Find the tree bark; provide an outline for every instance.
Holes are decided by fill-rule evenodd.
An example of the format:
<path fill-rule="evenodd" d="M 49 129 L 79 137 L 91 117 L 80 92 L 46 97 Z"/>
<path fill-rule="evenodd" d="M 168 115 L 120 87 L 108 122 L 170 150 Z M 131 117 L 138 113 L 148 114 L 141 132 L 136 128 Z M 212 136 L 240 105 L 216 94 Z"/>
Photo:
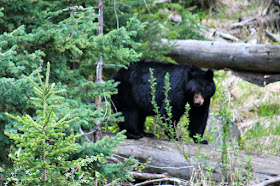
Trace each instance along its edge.
<path fill-rule="evenodd" d="M 98 6 L 99 12 L 98 18 L 99 26 L 97 33 L 97 35 L 103 34 L 103 21 L 104 23 L 103 14 L 103 0 L 99 0 Z M 99 61 L 97 62 L 96 73 L 96 83 L 98 83 L 102 82 L 103 63 L 103 57 L 101 56 Z M 101 120 L 98 120 L 95 125 L 94 129 L 95 131 L 94 137 L 94 141 L 97 141 L 101 139 L 102 134 L 101 130 L 102 124 Z M 101 108 L 101 104 L 102 100 L 101 96 L 99 96 L 95 99 L 96 109 L 100 109 Z"/>
<path fill-rule="evenodd" d="M 188 40 L 174 40 L 169 42 L 176 47 L 170 51 L 168 55 L 180 64 L 193 64 L 202 67 L 206 68 L 221 69 L 227 68 L 232 69 L 238 71 L 257 72 L 261 73 L 274 74 L 280 73 L 280 45 L 249 44 L 241 43 L 230 43 L 210 41 Z M 163 42 L 168 42 L 167 40 L 163 40 Z"/>
<path fill-rule="evenodd" d="M 116 153 L 116 158 L 133 156 L 141 162 L 145 162 L 151 157 L 151 161 L 143 171 L 143 172 L 154 173 L 168 173 L 170 176 L 178 178 L 187 179 L 194 175 L 194 172 L 199 172 L 205 174 L 205 168 L 213 165 L 212 177 L 214 181 L 220 181 L 224 178 L 221 173 L 219 165 L 221 156 L 220 147 L 216 147 L 213 145 L 201 145 L 192 143 L 176 146 L 176 144 L 168 141 L 160 140 L 149 138 L 143 138 L 139 140 L 125 140 L 125 143 L 121 144 Z M 279 157 L 249 153 L 240 151 L 237 157 L 231 156 L 231 163 L 238 167 L 244 166 L 247 162 L 246 157 L 250 155 L 253 168 L 253 172 L 254 178 L 259 180 L 258 183 L 267 178 L 269 179 L 280 174 L 280 157 Z M 234 150 L 230 150 L 230 155 L 234 154 Z M 187 154 L 187 159 L 183 156 L 183 152 Z M 177 150 L 179 146 L 181 150 Z M 204 158 L 204 154 L 208 155 Z M 203 157 L 199 159 L 196 157 Z"/>

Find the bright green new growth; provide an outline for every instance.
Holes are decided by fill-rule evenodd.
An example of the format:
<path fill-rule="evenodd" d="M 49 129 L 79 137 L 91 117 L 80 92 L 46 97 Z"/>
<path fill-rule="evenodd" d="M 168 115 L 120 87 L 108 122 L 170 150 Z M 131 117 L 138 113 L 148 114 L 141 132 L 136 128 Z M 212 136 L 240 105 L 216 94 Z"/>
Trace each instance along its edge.
<path fill-rule="evenodd" d="M 157 83 L 153 73 L 153 69 L 149 68 L 150 74 L 150 79 L 149 79 L 151 91 L 151 97 L 152 95 L 151 103 L 154 109 L 152 110 L 155 112 L 156 116 L 155 115 L 156 124 L 158 124 L 171 139 L 171 140 L 178 139 L 182 136 L 184 138 L 188 136 L 188 134 L 187 130 L 189 122 L 188 115 L 190 108 L 189 104 L 187 103 L 185 107 L 185 113 L 186 119 L 183 121 L 178 123 L 177 128 L 176 127 L 172 121 L 172 116 L 173 118 L 172 112 L 172 108 L 168 94 L 171 88 L 170 80 L 170 76 L 168 72 L 165 75 L 165 80 L 163 89 L 164 97 L 165 113 L 167 113 L 163 116 L 162 116 L 159 110 L 159 106 L 157 105 L 156 98 L 156 87 Z"/>
<path fill-rule="evenodd" d="M 151 93 L 152 97 L 151 104 L 152 104 L 154 108 L 153 110 L 156 114 L 156 123 L 160 123 L 158 124 L 162 125 L 162 119 L 163 119 L 161 115 L 160 116 L 159 107 L 157 104 L 156 99 L 156 91 L 155 86 L 157 85 L 156 80 L 156 79 L 153 74 L 153 69 L 150 68 L 149 70 L 150 72 L 150 77 L 149 81 L 151 85 L 150 88 L 151 86 Z"/>
<path fill-rule="evenodd" d="M 21 117 L 12 115 L 8 113 L 5 114 L 19 122 L 16 125 L 23 134 L 9 133 L 5 133 L 10 139 L 14 140 L 18 150 L 15 154 L 10 154 L 10 156 L 14 161 L 15 170 L 19 171 L 24 174 L 22 178 L 15 181 L 22 185 L 68 185 L 79 184 L 78 182 L 74 182 L 74 178 L 78 177 L 79 181 L 82 181 L 83 177 L 80 167 L 93 161 L 89 158 L 69 161 L 67 160 L 71 152 L 74 152 L 81 147 L 75 143 L 75 139 L 80 136 L 72 134 L 66 137 L 65 131 L 69 126 L 70 123 L 78 119 L 77 117 L 68 121 L 69 114 L 60 119 L 57 118 L 52 108 L 59 106 L 54 102 L 58 102 L 64 98 L 55 95 L 64 91 L 64 90 L 55 91 L 54 89 L 55 83 L 49 85 L 50 65 L 48 62 L 45 82 L 42 81 L 39 71 L 37 72 L 39 83 L 35 82 L 29 78 L 28 79 L 34 86 L 34 92 L 36 96 L 31 98 L 34 104 L 38 109 L 37 113 L 38 115 L 36 121 L 29 115 Z"/>
<path fill-rule="evenodd" d="M 173 138 L 175 137 L 175 132 L 176 131 L 172 130 L 173 123 L 172 122 L 173 113 L 172 115 L 172 106 L 170 104 L 170 100 L 168 94 L 169 90 L 171 89 L 170 84 L 170 76 L 168 72 L 165 75 L 165 79 L 164 88 L 163 90 L 165 98 L 164 100 L 165 106 L 166 116 L 164 124 L 166 125 L 165 128 L 169 128 L 170 133 Z"/>
<path fill-rule="evenodd" d="M 230 175 L 228 175 L 229 173 L 228 168 L 229 170 L 229 160 L 228 147 L 227 140 L 230 129 L 231 116 L 231 112 L 229 111 L 228 102 L 223 87 L 221 87 L 221 88 L 217 90 L 220 91 L 216 94 L 220 95 L 219 104 L 220 106 L 218 110 L 218 117 L 222 124 L 222 132 L 221 157 L 221 169 L 226 182 L 229 182 L 229 179 L 228 181 Z"/>

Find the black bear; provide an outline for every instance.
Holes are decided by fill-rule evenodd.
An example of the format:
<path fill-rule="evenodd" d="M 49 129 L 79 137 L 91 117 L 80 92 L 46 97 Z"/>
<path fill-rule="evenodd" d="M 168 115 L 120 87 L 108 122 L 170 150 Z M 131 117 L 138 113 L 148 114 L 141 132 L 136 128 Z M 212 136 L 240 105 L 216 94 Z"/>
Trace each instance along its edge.
<path fill-rule="evenodd" d="M 197 134 L 203 136 L 207 121 L 209 111 L 210 99 L 214 94 L 216 89 L 213 79 L 213 71 L 211 70 L 205 71 L 193 65 L 179 65 L 168 63 L 163 63 L 145 59 L 130 65 L 128 69 L 122 68 L 111 78 L 120 82 L 118 86 L 118 94 L 112 96 L 113 107 L 124 116 L 124 122 L 120 122 L 119 126 L 121 130 L 125 129 L 127 138 L 138 139 L 146 136 L 151 137 L 154 135 L 144 132 L 144 125 L 146 116 L 150 116 L 155 115 L 151 102 L 152 96 L 151 97 L 150 73 L 149 69 L 153 68 L 153 73 L 157 83 L 156 88 L 156 102 L 160 109 L 160 113 L 164 116 L 165 112 L 164 94 L 163 90 L 165 78 L 164 77 L 167 72 L 169 72 L 171 88 L 168 94 L 172 108 L 172 123 L 176 125 L 185 111 L 185 106 L 187 102 L 190 104 L 189 119 L 190 119 L 189 128 L 190 135 L 197 143 L 197 139 L 193 137 Z M 202 143 L 207 144 L 207 140 L 202 140 Z"/>

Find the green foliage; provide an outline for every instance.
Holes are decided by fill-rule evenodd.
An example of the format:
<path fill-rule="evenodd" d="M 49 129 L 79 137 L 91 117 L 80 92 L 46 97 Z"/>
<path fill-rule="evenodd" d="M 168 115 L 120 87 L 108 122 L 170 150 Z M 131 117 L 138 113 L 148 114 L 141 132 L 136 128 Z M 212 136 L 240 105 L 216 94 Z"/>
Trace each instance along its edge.
<path fill-rule="evenodd" d="M 66 8 L 77 2 L 63 1 L 37 1 L 21 0 L 16 3 L 13 1 L 2 1 L 4 17 L 3 19 L 5 27 L 1 27 L 0 40 L 0 53 L 1 57 L 0 70 L 0 122 L 1 128 L 0 133 L 1 147 L 5 153 L 0 154 L 0 162 L 6 161 L 10 143 L 8 138 L 3 134 L 4 130 L 9 131 L 15 131 L 18 129 L 13 125 L 14 121 L 6 117 L 3 113 L 8 112 L 14 115 L 27 114 L 35 118 L 35 109 L 28 99 L 33 94 L 31 91 L 31 84 L 26 83 L 26 77 L 39 67 L 45 65 L 44 61 L 51 61 L 53 70 L 49 80 L 57 83 L 57 88 L 68 90 L 62 94 L 66 99 L 56 110 L 57 116 L 63 117 L 65 113 L 71 113 L 70 120 L 80 115 L 80 120 L 73 121 L 71 127 L 76 132 L 80 132 L 79 128 L 85 131 L 91 131 L 97 120 L 101 120 L 110 125 L 120 119 L 119 114 L 111 114 L 109 103 L 109 96 L 117 92 L 115 88 L 117 84 L 111 81 L 105 81 L 101 83 L 94 83 L 91 81 L 95 79 L 95 63 L 102 54 L 104 61 L 104 65 L 121 66 L 127 65 L 130 61 L 136 61 L 141 55 L 137 50 L 141 44 L 133 39 L 137 37 L 137 33 L 144 29 L 145 24 L 140 22 L 133 16 L 128 19 L 123 26 L 116 30 L 110 30 L 103 35 L 96 36 L 96 31 L 98 27 L 95 10 L 89 3 L 86 8 L 80 7 L 71 7 L 74 9 Z M 94 104 L 88 103 L 100 94 L 104 99 L 102 109 L 96 110 Z M 103 79 L 108 79 L 106 69 L 104 70 L 105 78 Z M 22 22 L 26 25 L 17 25 Z M 22 8 L 17 6 L 22 4 Z M 91 2 L 93 6 L 95 2 Z M 10 17 L 7 15 L 15 15 Z M 79 140 L 84 140 L 84 137 Z"/>
<path fill-rule="evenodd" d="M 80 136 L 72 134 L 66 137 L 64 131 L 72 122 L 78 119 L 78 117 L 68 121 L 69 114 L 59 119 L 56 116 L 53 110 L 57 105 L 52 102 L 59 101 L 64 98 L 55 95 L 64 91 L 62 90 L 58 91 L 54 90 L 55 83 L 50 85 L 49 84 L 50 65 L 48 62 L 48 68 L 45 82 L 43 82 L 38 71 L 39 84 L 28 78 L 34 86 L 34 92 L 37 97 L 30 97 L 36 107 L 37 113 L 38 115 L 36 121 L 29 115 L 21 117 L 12 115 L 7 113 L 6 114 L 18 122 L 15 126 L 19 126 L 19 131 L 24 134 L 10 133 L 4 133 L 11 138 L 19 149 L 16 154 L 10 154 L 10 157 L 13 159 L 16 172 L 20 171 L 22 177 L 15 182 L 18 181 L 20 185 L 45 185 L 55 183 L 58 185 L 64 185 L 73 184 L 73 181 L 69 178 L 75 176 L 70 173 L 66 174 L 67 172 L 76 167 L 83 164 L 80 162 L 87 160 L 77 159 L 79 160 L 68 161 L 69 154 L 80 148 L 74 141 Z M 79 171 L 74 173 L 78 176 L 84 173 Z"/>
<path fill-rule="evenodd" d="M 172 122 L 172 108 L 168 94 L 169 90 L 171 89 L 171 85 L 169 80 L 170 76 L 168 72 L 165 75 L 165 81 L 163 89 L 164 96 L 165 114 L 163 115 L 161 114 L 159 109 L 160 109 L 157 103 L 156 93 L 157 87 L 156 89 L 157 84 L 156 79 L 153 74 L 153 69 L 149 68 L 150 74 L 150 79 L 149 79 L 151 90 L 151 103 L 154 109 L 153 110 L 155 114 L 155 121 L 151 123 L 149 127 L 153 129 L 154 127 L 156 132 L 155 136 L 156 135 L 158 137 L 165 136 L 166 133 L 170 139 L 173 140 L 177 140 L 181 139 L 184 141 L 189 138 L 188 135 L 188 131 L 187 131 L 189 123 L 188 113 L 190 108 L 189 104 L 187 103 L 185 107 L 185 114 L 184 114 L 186 119 L 185 119 L 177 124 L 179 125 L 175 126 Z"/>
<path fill-rule="evenodd" d="M 149 81 L 151 85 L 151 93 L 152 97 L 151 104 L 152 104 L 154 108 L 153 110 L 156 114 L 156 122 L 161 123 L 162 123 L 162 121 L 163 117 L 160 115 L 159 106 L 157 105 L 156 98 L 156 88 L 155 88 L 157 84 L 156 81 L 156 79 L 153 74 L 153 69 L 150 68 L 149 70 L 150 72 L 150 77 Z"/>
<path fill-rule="evenodd" d="M 231 115 L 231 111 L 228 109 L 230 108 L 228 105 L 229 102 L 224 91 L 225 88 L 221 86 L 217 89 L 217 95 L 221 97 L 217 98 L 219 99 L 219 108 L 217 111 L 217 115 L 222 125 L 222 135 L 221 154 L 221 168 L 224 178 L 226 182 L 230 182 L 229 181 L 230 174 L 228 170 L 229 168 L 229 163 L 228 144 L 228 136 L 230 129 L 231 126 L 230 123 L 232 119 Z"/>
<path fill-rule="evenodd" d="M 136 13 L 138 18 L 142 22 L 146 22 L 147 24 L 146 28 L 140 32 L 139 31 L 138 35 L 132 39 L 141 43 L 141 47 L 137 50 L 142 53 L 144 58 L 152 58 L 160 61 L 167 60 L 172 60 L 164 56 L 170 48 L 167 44 L 162 44 L 161 40 L 162 38 L 173 39 L 200 39 L 202 38 L 197 31 L 200 31 L 198 14 L 194 14 L 194 8 L 186 8 L 188 7 L 185 3 L 185 1 L 162 3 L 154 3 L 154 0 L 123 0 L 119 2 L 116 2 L 117 10 L 120 10 L 115 13 L 114 9 L 108 9 L 105 13 L 106 20 L 111 20 L 106 22 L 105 23 L 106 31 L 117 27 L 117 23 L 116 19 L 118 19 L 119 24 L 121 25 L 127 21 L 130 16 L 126 15 L 132 15 Z M 182 17 L 182 21 L 177 23 L 172 20 L 172 15 L 178 15 Z M 109 6 L 110 2 L 105 2 L 106 6 Z"/>
<path fill-rule="evenodd" d="M 85 183 L 89 183 L 94 180 L 106 180 L 106 182 L 130 180 L 130 171 L 137 166 L 138 162 L 133 158 L 125 159 L 123 163 L 108 163 L 108 159 L 112 158 L 115 150 L 125 137 L 123 133 L 119 133 L 114 137 L 105 137 L 101 140 L 95 143 L 89 142 L 85 142 L 82 146 L 76 142 L 80 135 L 74 135 L 73 131 L 69 134 L 65 133 L 74 122 L 79 118 L 77 116 L 69 120 L 70 114 L 59 116 L 56 112 L 60 106 L 64 97 L 55 96 L 55 94 L 61 93 L 65 90 L 54 90 L 54 83 L 49 86 L 50 68 L 49 62 L 44 84 L 38 70 L 38 80 L 34 81 L 28 77 L 28 79 L 34 86 L 35 97 L 30 98 L 35 106 L 37 115 L 32 118 L 29 114 L 23 117 L 15 116 L 7 113 L 5 114 L 19 122 L 15 125 L 20 133 L 13 131 L 4 133 L 13 140 L 19 151 L 9 154 L 14 163 L 13 172 L 7 179 L 10 183 L 14 183 L 22 185 L 79 185 Z"/>
<path fill-rule="evenodd" d="M 100 155 L 104 157 L 102 161 L 97 161 L 89 165 L 88 165 L 87 169 L 92 171 L 94 170 L 98 171 L 101 175 L 101 177 L 107 181 L 111 182 L 115 180 L 132 180 L 129 176 L 130 172 L 138 165 L 138 162 L 133 158 L 124 159 L 124 163 L 108 163 L 109 159 L 113 157 L 113 154 L 120 143 L 125 139 L 124 132 L 124 131 L 120 133 L 119 133 L 114 137 L 110 137 L 106 136 L 101 140 L 95 143 L 87 142 L 85 143 L 78 153 L 78 157 L 85 157 L 89 154 L 93 155 L 94 156 Z"/>
<path fill-rule="evenodd" d="M 165 86 L 163 91 L 165 96 L 164 102 L 165 104 L 165 110 L 167 114 L 165 115 L 161 115 L 159 108 L 160 110 L 160 108 L 157 103 L 156 92 L 156 88 L 157 84 L 156 79 L 153 74 L 153 69 L 151 68 L 149 69 L 150 73 L 150 79 L 149 79 L 151 90 L 151 97 L 152 95 L 151 103 L 153 107 L 153 110 L 155 114 L 155 124 L 154 122 L 155 128 L 159 128 L 162 130 L 159 130 L 161 134 L 162 133 L 164 132 L 168 133 L 169 137 L 175 137 L 175 133 L 174 129 L 171 129 L 172 125 L 171 126 L 168 124 L 172 124 L 171 118 L 172 116 L 170 102 L 170 100 L 168 100 L 168 92 L 170 88 L 169 78 L 169 74 L 166 74 L 165 77 Z"/>
<path fill-rule="evenodd" d="M 75 1 L 71 0 L 52 1 L 48 0 L 3 0 L 0 4 L 0 88 L 0 147 L 2 151 L 0 158 L 0 165 L 10 163 L 8 156 L 12 142 L 3 132 L 12 133 L 17 132 L 21 125 L 15 125 L 15 121 L 5 115 L 5 111 L 15 116 L 28 115 L 35 121 L 37 120 L 36 108 L 31 102 L 29 98 L 34 96 L 32 89 L 32 84 L 27 81 L 27 76 L 37 83 L 33 72 L 40 67 L 45 67 L 48 60 L 52 63 L 52 74 L 49 78 L 51 82 L 56 82 L 57 89 L 65 89 L 65 92 L 61 92 L 61 96 L 65 97 L 64 102 L 53 101 L 54 104 L 60 104 L 53 111 L 58 119 L 65 117 L 65 113 L 70 114 L 69 120 L 79 117 L 81 119 L 73 121 L 69 127 L 64 130 L 70 136 L 72 130 L 76 133 L 88 133 L 94 128 L 96 121 L 100 120 L 109 128 L 122 119 L 119 113 L 113 114 L 110 107 L 110 96 L 115 93 L 117 83 L 110 81 L 106 81 L 99 83 L 93 83 L 95 76 L 96 63 L 102 55 L 104 60 L 103 79 L 108 80 L 113 70 L 117 67 L 128 65 L 131 61 L 136 61 L 140 58 L 154 58 L 160 60 L 168 58 L 164 56 L 170 48 L 168 44 L 161 45 L 161 38 L 175 39 L 180 38 L 198 38 L 195 31 L 198 22 L 197 17 L 191 13 L 192 9 L 186 9 L 182 3 L 154 4 L 152 0 L 146 0 L 147 6 L 144 1 L 130 0 L 116 1 L 117 12 L 112 8 L 114 1 L 104 1 L 104 34 L 97 37 L 96 33 L 98 28 L 97 17 L 98 13 L 96 0 Z M 86 146 L 77 154 L 71 154 L 71 158 L 78 158 L 79 153 L 84 155 L 91 155 L 92 149 L 86 147 L 87 137 L 83 135 L 75 141 Z M 183 23 L 174 23 L 170 18 L 166 19 L 168 15 L 176 11 L 183 16 Z M 101 95 L 102 101 L 101 109 L 96 110 L 93 99 Z M 106 168 L 100 170 L 100 175 L 107 175 Z M 170 11 L 161 14 L 160 10 L 166 7 Z M 93 162 L 91 170 L 96 170 Z M 117 29 L 117 18 L 120 27 Z M 107 176 L 103 176 L 109 179 L 114 179 Z M 108 172 L 111 177 L 115 175 Z M 104 156 L 99 156 L 102 160 Z"/>
<path fill-rule="evenodd" d="M 247 185 L 250 180 L 251 180 L 252 176 L 252 167 L 251 160 L 250 156 L 244 157 L 240 156 L 239 151 L 239 147 L 233 142 L 228 137 L 231 130 L 232 115 L 231 117 L 232 110 L 230 105 L 230 101 L 226 94 L 224 86 L 219 82 L 215 97 L 218 101 L 219 106 L 215 113 L 219 121 L 222 125 L 221 134 L 221 143 L 220 147 L 221 149 L 220 168 L 223 175 L 224 181 L 230 184 L 235 185 Z"/>

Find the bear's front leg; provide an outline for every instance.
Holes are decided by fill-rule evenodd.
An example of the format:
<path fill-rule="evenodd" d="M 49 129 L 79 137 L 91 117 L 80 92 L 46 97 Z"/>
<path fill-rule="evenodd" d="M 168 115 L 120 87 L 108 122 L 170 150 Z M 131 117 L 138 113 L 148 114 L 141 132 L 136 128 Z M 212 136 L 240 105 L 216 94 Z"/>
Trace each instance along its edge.
<path fill-rule="evenodd" d="M 195 143 L 208 144 L 208 141 L 203 139 L 203 136 L 206 127 L 209 111 L 210 99 L 205 101 L 203 105 L 199 107 L 193 106 L 191 106 L 189 113 L 189 117 L 190 121 L 189 126 L 190 137 L 192 137 Z M 198 139 L 194 136 L 199 135 L 202 139 Z"/>

